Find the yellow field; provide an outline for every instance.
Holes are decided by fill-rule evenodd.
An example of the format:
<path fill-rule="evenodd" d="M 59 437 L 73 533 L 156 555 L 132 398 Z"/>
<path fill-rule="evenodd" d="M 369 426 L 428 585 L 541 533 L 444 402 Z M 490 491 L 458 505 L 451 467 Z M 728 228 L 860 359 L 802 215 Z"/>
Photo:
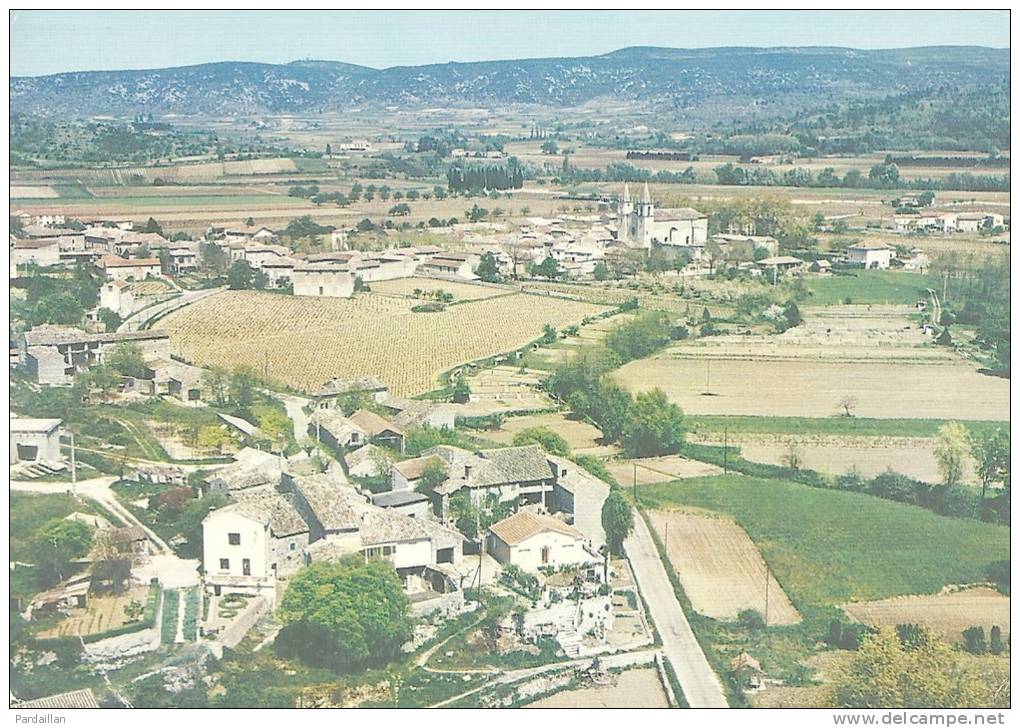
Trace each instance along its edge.
<path fill-rule="evenodd" d="M 172 313 L 154 327 L 170 333 L 172 351 L 195 364 L 231 368 L 250 365 L 260 375 L 303 391 L 313 390 L 332 377 L 375 375 L 386 381 L 394 394 L 413 395 L 434 388 L 441 373 L 465 362 L 511 350 L 539 336 L 545 323 L 561 328 L 605 309 L 591 304 L 518 294 L 464 303 L 436 313 L 411 313 L 412 301 L 366 293 L 351 299 L 309 298 L 257 292 L 223 292 Z"/>
<path fill-rule="evenodd" d="M 868 307 L 843 306 L 805 312 L 805 323 L 777 336 L 715 336 L 677 344 L 648 359 L 630 362 L 612 375 L 617 382 L 630 390 L 645 391 L 658 387 L 690 414 L 827 417 L 840 413 L 840 401 L 848 397 L 854 401 L 852 413 L 860 417 L 1009 420 L 1009 380 L 979 374 L 976 367 L 948 348 L 934 346 L 907 317 L 910 307 Z"/>
<path fill-rule="evenodd" d="M 660 539 L 664 541 L 669 558 L 695 611 L 715 619 L 735 621 L 742 610 L 752 609 L 767 617 L 769 626 L 800 623 L 800 616 L 773 575 L 769 572 L 755 544 L 743 529 L 733 521 L 673 511 L 655 511 L 648 516 Z"/>
<path fill-rule="evenodd" d="M 976 587 L 959 591 L 928 595 L 903 596 L 876 601 L 847 604 L 843 609 L 855 619 L 870 626 L 894 626 L 905 623 L 911 623 L 927 626 L 940 633 L 950 642 L 962 642 L 962 631 L 974 626 L 982 626 L 987 637 L 992 626 L 1000 626 L 1004 642 L 1010 634 L 1010 598 L 988 587 Z"/>

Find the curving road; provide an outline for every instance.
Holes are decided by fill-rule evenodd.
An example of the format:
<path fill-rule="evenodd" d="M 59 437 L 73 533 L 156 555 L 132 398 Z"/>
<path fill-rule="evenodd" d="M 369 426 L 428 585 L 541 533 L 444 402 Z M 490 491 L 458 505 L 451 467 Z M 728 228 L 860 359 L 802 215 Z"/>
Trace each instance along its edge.
<path fill-rule="evenodd" d="M 728 706 L 721 684 L 704 654 L 688 622 L 661 561 L 648 527 L 640 514 L 635 514 L 633 530 L 624 543 L 640 592 L 648 604 L 650 615 L 661 637 L 663 656 L 670 661 L 688 703 L 693 708 L 724 708 Z"/>
<path fill-rule="evenodd" d="M 207 297 L 226 290 L 225 286 L 211 289 L 185 290 L 181 295 L 142 309 L 128 316 L 118 328 L 118 332 L 129 332 L 140 331 L 153 319 Z"/>

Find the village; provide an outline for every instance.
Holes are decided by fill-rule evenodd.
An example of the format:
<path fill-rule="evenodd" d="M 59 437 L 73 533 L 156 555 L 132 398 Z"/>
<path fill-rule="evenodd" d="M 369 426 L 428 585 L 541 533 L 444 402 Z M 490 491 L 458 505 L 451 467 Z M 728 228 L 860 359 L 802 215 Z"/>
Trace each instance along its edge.
<path fill-rule="evenodd" d="M 84 708 L 917 708 L 1000 708 L 1010 705 L 1010 220 L 1008 136 L 1002 139 L 1002 54 L 985 47 L 957 78 L 909 48 L 901 58 L 856 49 L 652 49 L 632 48 L 589 59 L 533 59 L 382 69 L 322 61 L 234 64 L 130 72 L 121 86 L 87 73 L 12 79 L 9 294 L 11 708 L 32 712 Z"/>

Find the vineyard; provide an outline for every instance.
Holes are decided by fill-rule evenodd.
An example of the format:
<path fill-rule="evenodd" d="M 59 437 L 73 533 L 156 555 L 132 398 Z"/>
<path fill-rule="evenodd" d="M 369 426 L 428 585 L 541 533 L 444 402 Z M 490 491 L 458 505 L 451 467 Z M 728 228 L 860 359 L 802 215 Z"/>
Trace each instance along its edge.
<path fill-rule="evenodd" d="M 415 298 L 441 291 L 452 295 L 454 301 L 462 301 L 483 299 L 501 295 L 506 295 L 511 291 L 491 286 L 484 286 L 460 282 L 417 277 L 372 282 L 370 286 L 373 293 L 384 295 Z"/>
<path fill-rule="evenodd" d="M 412 313 L 412 301 L 372 294 L 360 295 L 354 299 L 300 298 L 266 293 L 237 291 L 214 295 L 177 311 L 158 322 L 156 328 L 169 332 L 173 352 L 194 364 L 231 369 L 248 365 L 260 376 L 303 391 L 313 390 L 332 377 L 379 376 L 396 395 L 411 395 L 433 389 L 441 373 L 461 363 L 508 351 L 539 337 L 546 323 L 558 328 L 581 322 L 584 317 L 602 312 L 605 308 L 587 303 L 519 294 L 467 302 L 434 313 Z"/>

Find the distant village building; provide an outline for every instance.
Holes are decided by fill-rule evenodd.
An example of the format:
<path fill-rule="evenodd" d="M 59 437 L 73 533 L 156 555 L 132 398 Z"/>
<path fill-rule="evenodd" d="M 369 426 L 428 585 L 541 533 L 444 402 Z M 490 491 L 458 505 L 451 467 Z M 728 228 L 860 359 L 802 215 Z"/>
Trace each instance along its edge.
<path fill-rule="evenodd" d="M 895 254 L 895 249 L 885 243 L 875 242 L 861 242 L 847 247 L 847 258 L 850 263 L 860 265 L 867 269 L 888 269 Z"/>
<path fill-rule="evenodd" d="M 156 258 L 143 258 L 127 259 L 116 256 L 104 256 L 98 260 L 98 266 L 107 280 L 116 280 L 139 281 L 148 278 L 157 278 L 162 275 L 160 260 Z"/>
<path fill-rule="evenodd" d="M 65 385 L 71 384 L 76 373 L 102 361 L 105 355 L 119 343 L 128 342 L 139 345 L 145 357 L 169 356 L 169 334 L 154 331 L 93 333 L 64 326 L 39 326 L 23 333 L 18 342 L 18 364 L 25 368 L 31 377 L 40 384 Z"/>
<path fill-rule="evenodd" d="M 708 237 L 708 216 L 689 208 L 656 210 L 651 198 L 647 183 L 645 183 L 641 198 L 636 204 L 631 201 L 628 185 L 624 185 L 623 193 L 618 206 L 618 240 L 628 246 L 649 250 L 655 245 L 662 246 L 693 247 L 703 246 Z"/>
<path fill-rule="evenodd" d="M 292 273 L 293 293 L 298 296 L 311 296 L 349 298 L 353 296 L 354 290 L 354 278 L 349 271 L 346 266 L 327 263 L 316 263 L 295 266 Z"/>

